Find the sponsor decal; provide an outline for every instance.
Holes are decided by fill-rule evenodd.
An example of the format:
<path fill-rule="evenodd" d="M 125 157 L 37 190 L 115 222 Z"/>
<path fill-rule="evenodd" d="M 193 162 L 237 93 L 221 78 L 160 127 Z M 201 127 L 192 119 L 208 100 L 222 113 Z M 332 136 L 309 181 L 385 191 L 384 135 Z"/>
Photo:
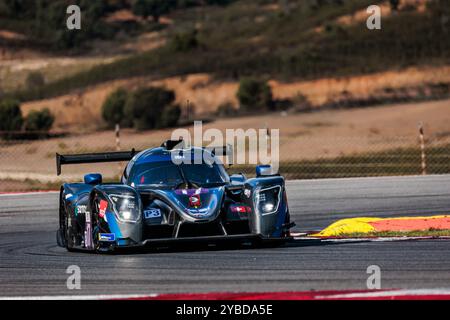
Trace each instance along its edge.
<path fill-rule="evenodd" d="M 157 218 L 161 217 L 161 210 L 156 208 L 152 209 L 144 210 L 144 218 L 146 219 Z"/>
<path fill-rule="evenodd" d="M 251 190 L 249 189 L 245 189 L 244 191 L 244 195 L 248 198 L 250 198 L 251 194 Z"/>
<path fill-rule="evenodd" d="M 85 205 L 77 205 L 75 209 L 75 215 L 81 214 L 85 214 L 87 209 L 87 206 Z"/>
<path fill-rule="evenodd" d="M 87 249 L 91 249 L 93 248 L 92 229 L 92 225 L 90 212 L 89 212 L 85 210 L 85 232 L 84 236 L 85 242 L 85 246 Z"/>
<path fill-rule="evenodd" d="M 189 206 L 192 207 L 197 208 L 201 206 L 201 204 L 200 195 L 193 195 L 189 197 Z"/>
<path fill-rule="evenodd" d="M 105 200 L 101 200 L 99 204 L 99 216 L 100 218 L 104 218 L 105 216 L 108 205 L 108 202 Z"/>
<path fill-rule="evenodd" d="M 85 212 L 85 221 L 88 223 L 92 222 L 91 221 L 91 217 L 90 212 L 86 211 Z"/>
<path fill-rule="evenodd" d="M 99 236 L 99 241 L 112 242 L 113 242 L 117 239 L 116 238 L 114 233 L 99 233 L 98 238 Z"/>

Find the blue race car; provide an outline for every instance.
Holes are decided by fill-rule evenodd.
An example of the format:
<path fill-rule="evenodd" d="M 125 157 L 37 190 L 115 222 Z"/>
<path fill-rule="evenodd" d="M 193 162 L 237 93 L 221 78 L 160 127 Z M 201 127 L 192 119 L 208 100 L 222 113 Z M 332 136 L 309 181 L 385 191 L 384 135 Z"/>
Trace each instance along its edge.
<path fill-rule="evenodd" d="M 267 242 L 276 244 L 283 243 L 291 239 L 289 229 L 295 225 L 290 220 L 284 178 L 277 174 L 272 174 L 270 166 L 256 166 L 256 178 L 247 179 L 243 174 L 228 175 L 223 164 L 218 158 L 218 154 L 229 156 L 233 154 L 228 147 L 212 148 L 184 148 L 182 142 L 168 140 L 160 147 L 138 152 L 134 151 L 72 155 L 56 155 L 58 176 L 62 165 L 100 162 L 129 161 L 125 168 L 120 183 L 102 183 L 102 176 L 98 174 L 86 174 L 83 183 L 66 183 L 61 187 L 59 206 L 59 228 L 57 232 L 57 244 L 70 250 L 84 250 L 102 252 L 108 252 L 118 248 L 124 248 L 148 246 L 155 247 L 168 246 L 175 243 L 196 243 L 217 244 L 226 242 L 261 244 Z M 193 159 L 199 154 L 205 154 L 214 161 L 197 161 L 177 163 L 173 161 L 173 156 Z"/>

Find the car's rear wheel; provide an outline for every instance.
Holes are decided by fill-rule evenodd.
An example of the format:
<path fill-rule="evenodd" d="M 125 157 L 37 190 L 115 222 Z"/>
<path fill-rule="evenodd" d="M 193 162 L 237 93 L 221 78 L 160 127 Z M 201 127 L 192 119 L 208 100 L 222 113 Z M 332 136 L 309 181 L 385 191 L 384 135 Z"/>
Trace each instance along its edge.
<path fill-rule="evenodd" d="M 59 207 L 60 215 L 60 229 L 58 230 L 57 237 L 58 244 L 64 247 L 69 251 L 73 251 L 74 249 L 75 240 L 72 228 L 70 226 L 69 220 L 70 218 L 66 210 L 62 196 L 64 192 L 61 192 L 60 201 L 60 209 Z"/>

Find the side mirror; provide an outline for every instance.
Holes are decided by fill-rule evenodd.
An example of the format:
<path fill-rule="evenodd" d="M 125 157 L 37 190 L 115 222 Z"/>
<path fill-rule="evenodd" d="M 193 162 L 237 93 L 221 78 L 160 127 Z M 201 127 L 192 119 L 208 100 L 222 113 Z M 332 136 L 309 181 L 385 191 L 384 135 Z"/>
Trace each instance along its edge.
<path fill-rule="evenodd" d="M 102 183 L 102 175 L 97 173 L 89 173 L 91 174 L 86 174 L 84 177 L 84 183 L 86 184 L 93 185 L 97 185 Z"/>
<path fill-rule="evenodd" d="M 272 168 L 271 165 L 258 165 L 256 168 L 256 175 L 257 177 L 266 176 L 270 176 L 276 174 L 272 172 Z"/>
<path fill-rule="evenodd" d="M 245 175 L 240 173 L 241 174 L 234 174 L 230 176 L 230 180 L 232 184 L 241 184 L 245 182 L 246 180 L 246 179 Z"/>

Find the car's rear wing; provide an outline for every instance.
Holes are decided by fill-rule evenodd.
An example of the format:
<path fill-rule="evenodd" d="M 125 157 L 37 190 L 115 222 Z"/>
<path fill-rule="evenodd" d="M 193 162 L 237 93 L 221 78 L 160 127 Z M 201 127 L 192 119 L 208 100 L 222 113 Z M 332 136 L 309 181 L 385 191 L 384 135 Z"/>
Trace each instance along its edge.
<path fill-rule="evenodd" d="M 137 151 L 133 149 L 130 151 L 116 152 L 96 153 L 78 154 L 66 155 L 62 155 L 56 152 L 56 159 L 57 175 L 61 175 L 61 168 L 63 165 L 74 164 L 102 163 L 112 162 L 129 161 L 137 154 L 142 151 Z M 227 146 L 210 147 L 204 148 L 211 152 L 214 155 L 227 157 L 227 164 L 232 165 L 234 157 L 233 156 L 233 149 L 231 145 L 225 145 Z M 170 141 L 173 146 L 172 148 L 176 145 L 174 141 Z M 165 145 L 168 145 L 167 141 Z"/>
<path fill-rule="evenodd" d="M 233 152 L 233 147 L 229 144 L 225 145 L 227 146 L 210 147 L 206 147 L 206 149 L 207 149 L 214 155 L 226 157 L 228 166 L 233 164 L 234 157 Z"/>
<path fill-rule="evenodd" d="M 227 163 L 228 165 L 232 165 L 234 160 L 233 149 L 232 145 L 228 144 L 225 146 L 221 146 L 205 147 L 204 149 L 208 150 L 212 155 L 217 156 L 221 156 L 226 157 Z M 178 140 L 167 140 L 160 146 L 168 150 L 173 150 L 177 148 L 182 149 L 186 148 L 186 146 L 185 142 L 182 139 Z"/>
<path fill-rule="evenodd" d="M 56 159 L 57 175 L 61 175 L 61 169 L 62 165 L 75 164 L 100 163 L 112 162 L 129 161 L 138 153 L 140 152 L 133 149 L 130 151 L 117 152 L 95 153 L 82 154 L 70 155 L 63 155 L 56 153 Z"/>

